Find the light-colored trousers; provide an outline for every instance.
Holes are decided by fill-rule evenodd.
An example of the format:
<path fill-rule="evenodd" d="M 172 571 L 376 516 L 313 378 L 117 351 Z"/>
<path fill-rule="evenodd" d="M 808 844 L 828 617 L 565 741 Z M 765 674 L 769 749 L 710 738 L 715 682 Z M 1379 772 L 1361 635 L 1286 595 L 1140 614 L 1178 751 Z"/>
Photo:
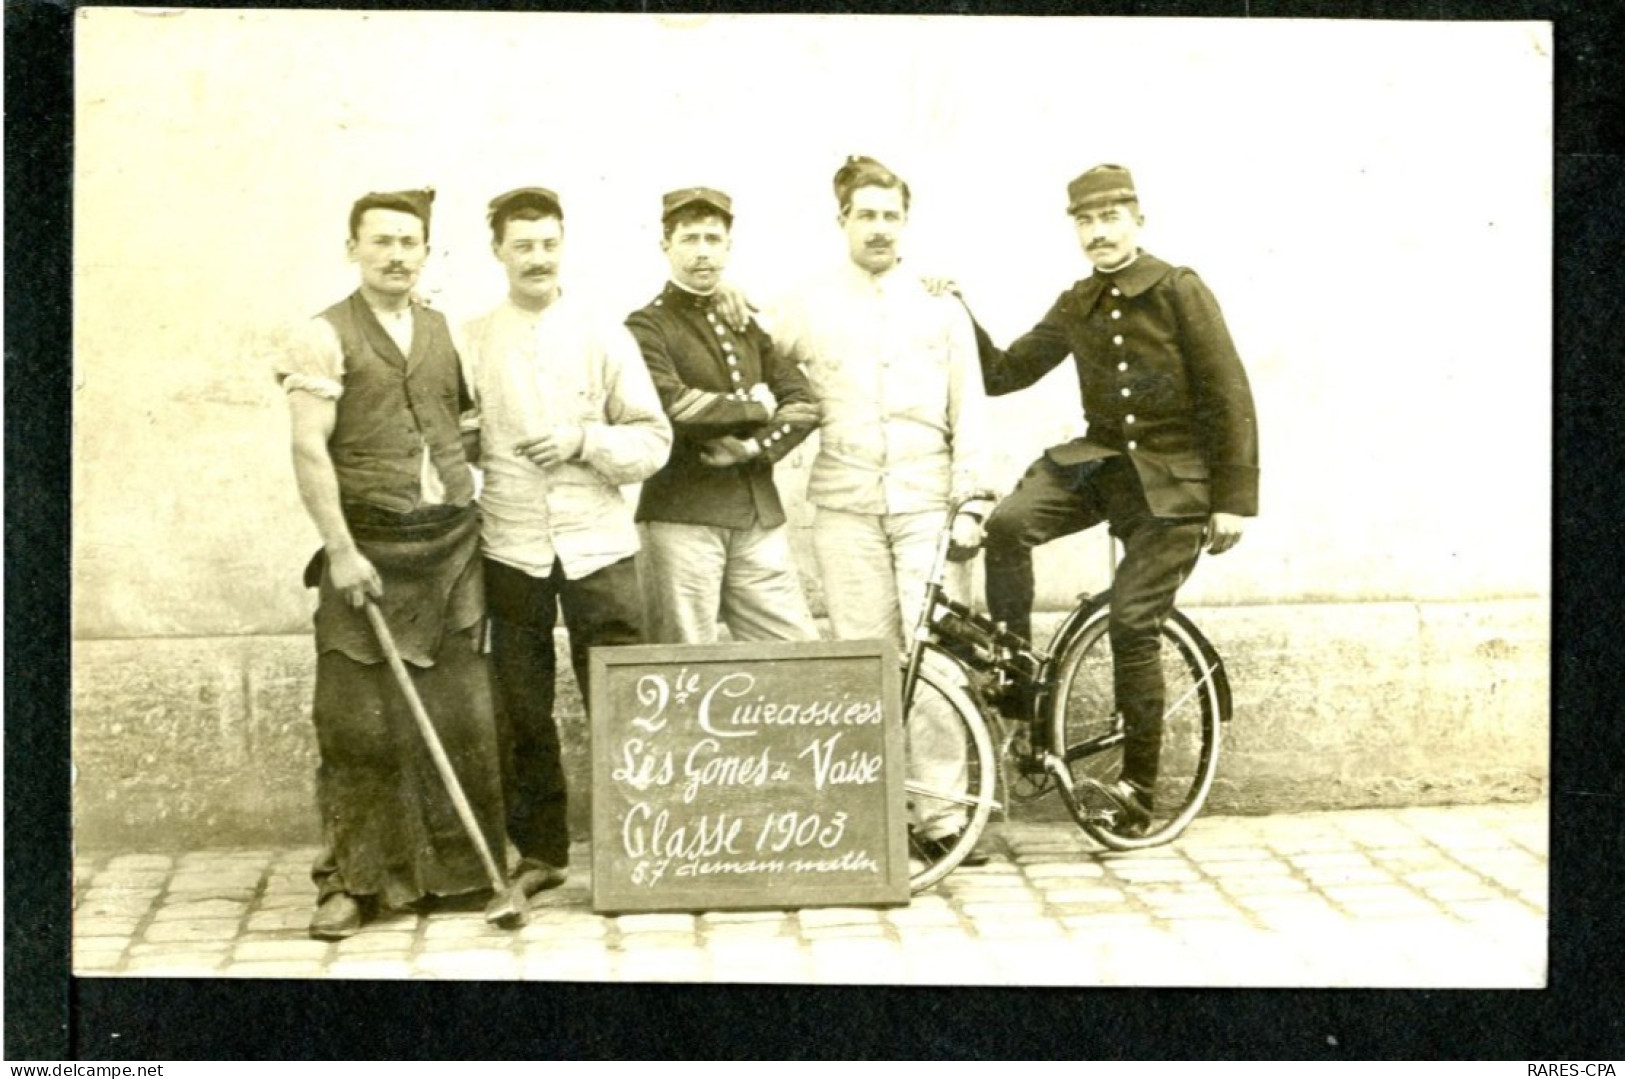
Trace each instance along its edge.
<path fill-rule="evenodd" d="M 726 626 L 733 641 L 805 641 L 819 638 L 794 567 L 785 527 L 739 529 L 670 522 L 646 522 L 641 525 L 648 636 L 653 643 L 716 643 L 720 624 Z"/>
<path fill-rule="evenodd" d="M 946 518 L 946 510 L 883 515 L 853 513 L 819 507 L 813 524 L 813 540 L 835 638 L 845 640 L 889 639 L 906 649 L 920 612 L 938 538 Z M 942 702 L 921 697 L 910 714 L 907 730 L 907 776 L 910 782 L 927 789 L 963 792 L 968 782 L 966 746 L 959 721 Z M 924 838 L 939 838 L 963 830 L 967 817 L 962 805 L 911 795 L 910 810 L 916 832 Z M 949 564 L 946 585 L 951 596 L 963 602 L 969 594 L 969 564 Z"/>

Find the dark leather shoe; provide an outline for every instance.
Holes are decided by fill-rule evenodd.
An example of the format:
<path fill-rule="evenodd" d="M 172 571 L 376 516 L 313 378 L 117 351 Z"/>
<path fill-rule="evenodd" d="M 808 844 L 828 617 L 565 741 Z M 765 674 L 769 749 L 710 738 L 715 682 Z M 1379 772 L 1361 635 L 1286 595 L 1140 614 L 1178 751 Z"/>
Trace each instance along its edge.
<path fill-rule="evenodd" d="M 927 838 L 911 835 L 909 845 L 933 863 L 941 860 L 958 842 L 960 833 L 953 833 L 946 836 L 934 838 Z M 958 863 L 962 866 L 975 867 L 988 864 L 990 856 L 978 842 L 964 858 Z"/>
<path fill-rule="evenodd" d="M 1086 822 L 1103 827 L 1117 834 L 1131 838 L 1146 835 L 1151 823 L 1152 807 L 1150 796 L 1135 785 L 1121 779 L 1108 783 L 1088 777 L 1080 777 L 1074 786 L 1073 795 L 1086 813 Z"/>
<path fill-rule="evenodd" d="M 348 893 L 335 892 L 321 902 L 312 918 L 309 928 L 309 935 L 316 940 L 332 941 L 343 940 L 355 934 L 362 926 L 364 918 L 360 903 Z"/>
<path fill-rule="evenodd" d="M 513 881 L 527 899 L 541 892 L 559 887 L 565 883 L 568 878 L 568 870 L 536 859 L 527 859 L 521 861 Z"/>
<path fill-rule="evenodd" d="M 1116 804 L 1117 817 L 1112 830 L 1129 837 L 1144 835 L 1150 829 L 1152 814 L 1152 804 L 1149 794 L 1136 785 L 1126 780 L 1120 779 L 1113 783 L 1104 785 L 1103 789 Z"/>

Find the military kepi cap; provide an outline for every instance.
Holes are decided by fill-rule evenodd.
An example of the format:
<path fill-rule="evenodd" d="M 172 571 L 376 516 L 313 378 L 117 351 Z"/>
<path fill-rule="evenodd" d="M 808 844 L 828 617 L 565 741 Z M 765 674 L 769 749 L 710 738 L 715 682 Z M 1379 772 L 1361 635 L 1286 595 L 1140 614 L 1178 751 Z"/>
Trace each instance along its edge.
<path fill-rule="evenodd" d="M 686 187 L 669 192 L 662 196 L 662 220 L 688 206 L 698 204 L 714 208 L 731 222 L 732 218 L 732 199 L 725 193 L 713 188 L 705 187 Z"/>
<path fill-rule="evenodd" d="M 494 221 L 498 216 L 519 208 L 533 208 L 545 211 L 558 216 L 562 219 L 562 204 L 558 195 L 550 189 L 542 187 L 521 187 L 501 194 L 491 199 L 488 208 L 488 217 Z"/>
<path fill-rule="evenodd" d="M 435 197 L 435 190 L 431 186 L 418 189 L 370 192 L 357 202 L 358 206 L 364 203 L 385 208 L 398 205 L 403 209 L 409 208 L 427 224 L 430 218 L 432 204 Z"/>
<path fill-rule="evenodd" d="M 900 182 L 890 169 L 874 158 L 863 155 L 849 155 L 835 173 L 831 183 L 838 203 L 845 204 L 855 189 L 878 182 L 883 186 L 894 186 Z"/>
<path fill-rule="evenodd" d="M 1104 164 L 1089 169 L 1071 181 L 1067 186 L 1069 215 L 1084 209 L 1122 202 L 1137 201 L 1137 196 L 1130 171 L 1120 165 Z"/>

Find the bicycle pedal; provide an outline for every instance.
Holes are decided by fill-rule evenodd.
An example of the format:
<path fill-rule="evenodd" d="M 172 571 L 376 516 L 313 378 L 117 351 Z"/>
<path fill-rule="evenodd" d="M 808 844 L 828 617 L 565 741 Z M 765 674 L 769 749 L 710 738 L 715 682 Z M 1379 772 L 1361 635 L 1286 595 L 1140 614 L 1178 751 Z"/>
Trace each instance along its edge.
<path fill-rule="evenodd" d="M 1100 782 L 1089 777 L 1081 777 L 1074 782 L 1072 794 L 1082 808 L 1086 809 L 1085 819 L 1089 822 L 1111 827 L 1119 822 L 1122 812 L 1122 807 L 1115 797 Z"/>

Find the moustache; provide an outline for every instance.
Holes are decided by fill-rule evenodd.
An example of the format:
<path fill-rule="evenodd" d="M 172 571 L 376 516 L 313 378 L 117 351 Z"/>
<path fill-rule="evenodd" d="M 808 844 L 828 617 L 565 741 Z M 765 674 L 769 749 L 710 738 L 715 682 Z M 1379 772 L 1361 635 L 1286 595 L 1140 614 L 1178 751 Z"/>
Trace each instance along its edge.
<path fill-rule="evenodd" d="M 527 278 L 539 278 L 549 276 L 554 272 L 554 268 L 550 267 L 539 267 L 525 270 L 522 275 Z"/>

